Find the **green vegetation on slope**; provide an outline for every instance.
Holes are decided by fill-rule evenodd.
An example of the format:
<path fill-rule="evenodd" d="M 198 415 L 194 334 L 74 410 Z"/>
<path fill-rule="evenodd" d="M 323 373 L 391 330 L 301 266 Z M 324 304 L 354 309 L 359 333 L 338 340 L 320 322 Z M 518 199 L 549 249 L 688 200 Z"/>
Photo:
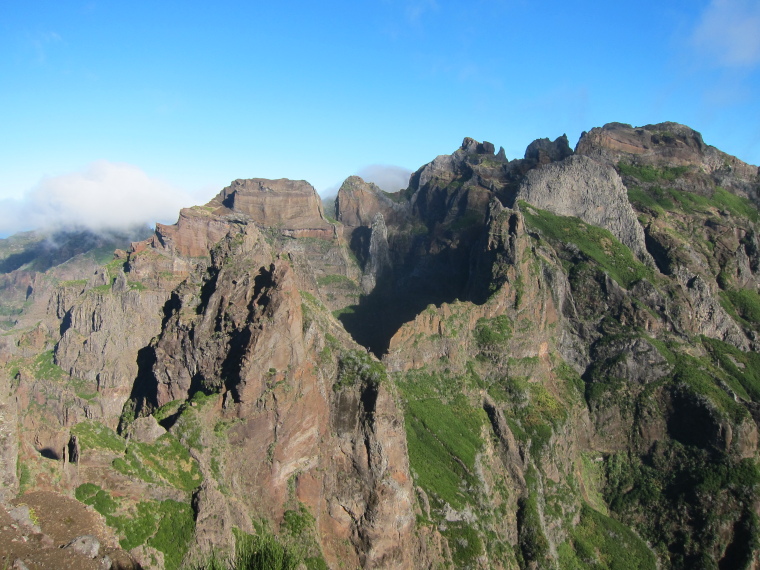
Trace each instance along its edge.
<path fill-rule="evenodd" d="M 467 490 L 478 483 L 474 469 L 475 457 L 482 447 L 480 433 L 484 419 L 483 414 L 470 406 L 462 395 L 450 404 L 434 399 L 410 400 L 407 404 L 406 418 L 410 464 L 416 475 L 417 482 L 441 508 L 446 502 L 456 509 L 462 509 L 474 499 Z"/>
<path fill-rule="evenodd" d="M 193 511 L 189 504 L 171 500 L 157 501 L 147 501 L 130 504 L 122 499 L 115 498 L 107 491 L 92 483 L 85 483 L 76 488 L 75 495 L 78 500 L 93 507 L 104 516 L 108 525 L 116 530 L 121 537 L 120 546 L 127 550 L 146 544 L 164 553 L 165 570 L 178 570 L 187 551 L 194 537 L 195 525 Z"/>
<path fill-rule="evenodd" d="M 473 337 L 482 355 L 489 356 L 493 358 L 498 356 L 504 349 L 504 345 L 512 335 L 513 325 L 512 321 L 505 315 L 500 315 L 492 319 L 482 318 L 479 319 L 473 332 Z"/>
<path fill-rule="evenodd" d="M 716 185 L 708 195 L 675 189 L 667 185 L 684 176 L 692 169 L 687 166 L 672 167 L 664 166 L 658 168 L 653 166 L 637 165 L 620 162 L 617 167 L 621 174 L 634 179 L 641 184 L 629 186 L 628 195 L 632 204 L 661 214 L 665 212 L 682 212 L 690 214 L 709 214 L 712 210 L 729 212 L 734 216 L 745 218 L 753 222 L 760 220 L 760 215 L 756 206 L 751 200 L 734 194 Z"/>
<path fill-rule="evenodd" d="M 544 532 L 538 505 L 538 494 L 534 489 L 530 489 L 527 496 L 520 499 L 517 517 L 519 528 L 519 545 L 524 562 L 538 564 L 540 568 L 550 564 L 550 544 Z"/>
<path fill-rule="evenodd" d="M 758 211 L 752 202 L 745 198 L 732 194 L 719 186 L 709 197 L 701 194 L 669 188 L 665 188 L 655 185 L 645 188 L 638 186 L 633 186 L 628 189 L 628 197 L 630 202 L 641 209 L 647 209 L 661 215 L 667 212 L 681 212 L 693 215 L 709 215 L 715 212 L 726 211 L 735 216 L 745 218 L 754 222 L 758 221 Z"/>
<path fill-rule="evenodd" d="M 429 501 L 431 520 L 424 519 L 420 524 L 436 524 L 447 541 L 455 568 L 472 568 L 486 549 L 503 557 L 509 547 L 499 541 L 495 534 L 485 531 L 493 505 L 482 494 L 478 472 L 477 457 L 484 449 L 482 431 L 488 420 L 483 408 L 472 406 L 463 393 L 464 389 L 480 386 L 480 380 L 470 367 L 468 374 L 463 375 L 423 370 L 410 371 L 399 377 L 397 383 L 405 400 L 405 423 L 410 466 L 416 484 L 423 490 Z M 474 507 L 480 514 L 478 522 L 447 521 L 444 514 L 449 507 L 459 511 Z"/>
<path fill-rule="evenodd" d="M 718 409 L 735 423 L 739 423 L 750 414 L 745 407 L 733 399 L 718 382 L 715 374 L 705 363 L 687 354 L 678 354 L 676 363 L 673 373 L 673 380 L 676 384 L 684 383 L 697 393 L 709 399 Z"/>
<path fill-rule="evenodd" d="M 303 560 L 308 570 L 324 570 L 319 566 L 311 565 L 295 551 L 284 544 L 270 532 L 264 531 L 256 535 L 250 535 L 234 528 L 235 542 L 235 556 L 225 556 L 212 552 L 204 561 L 184 565 L 183 570 L 295 570 Z"/>
<path fill-rule="evenodd" d="M 555 243 L 573 243 L 587 257 L 592 260 L 622 286 L 628 288 L 639 279 L 652 277 L 652 271 L 639 261 L 626 246 L 622 244 L 607 230 L 586 223 L 575 217 L 558 216 L 547 211 L 536 208 L 520 200 L 519 204 L 524 216 L 527 226 L 539 230 L 544 238 Z"/>
<path fill-rule="evenodd" d="M 721 291 L 720 295 L 721 304 L 726 311 L 738 322 L 751 329 L 760 330 L 760 294 L 753 290 L 744 289 Z"/>
<path fill-rule="evenodd" d="M 349 289 L 359 289 L 359 286 L 352 280 L 345 275 L 335 274 L 327 274 L 329 275 L 324 275 L 317 278 L 317 284 L 321 287 L 329 286 L 338 288 Z"/>
<path fill-rule="evenodd" d="M 317 539 L 316 522 L 313 516 L 303 504 L 299 504 L 297 509 L 289 509 L 284 512 L 280 538 L 284 542 L 285 547 L 298 554 L 302 558 L 307 570 L 328 570 L 327 566 Z"/>
<path fill-rule="evenodd" d="M 579 523 L 570 530 L 570 539 L 558 547 L 559 562 L 562 569 L 573 570 L 577 569 L 644 570 L 652 570 L 657 568 L 655 557 L 644 542 L 629 528 L 617 521 L 594 510 L 587 505 L 583 505 Z"/>
<path fill-rule="evenodd" d="M 52 350 L 50 350 L 40 354 L 35 358 L 33 366 L 34 373 L 36 378 L 54 381 L 61 381 L 68 376 L 65 371 L 54 363 L 54 355 Z"/>
<path fill-rule="evenodd" d="M 739 396 L 754 402 L 760 402 L 760 355 L 754 352 L 743 352 L 735 347 L 719 340 L 702 337 L 702 343 L 709 351 L 715 363 L 740 385 L 738 386 L 730 382 L 731 386 Z"/>
<path fill-rule="evenodd" d="M 166 433 L 151 444 L 133 441 L 128 444 L 112 430 L 96 421 L 84 421 L 72 427 L 72 434 L 77 436 L 82 453 L 93 451 L 106 452 L 116 456 L 112 463 L 113 469 L 129 477 L 142 480 L 154 485 L 178 488 L 187 493 L 187 502 L 179 502 L 172 500 L 154 501 L 139 501 L 123 497 L 114 497 L 109 490 L 91 482 L 80 485 L 76 490 L 75 496 L 78 500 L 92 506 L 105 517 L 107 524 L 116 530 L 120 537 L 121 546 L 126 550 L 146 544 L 164 553 L 165 568 L 178 569 L 194 535 L 194 515 L 189 503 L 191 491 L 198 487 L 202 478 L 197 462 L 190 456 L 187 450 L 172 434 Z"/>
<path fill-rule="evenodd" d="M 32 373 L 35 378 L 61 384 L 77 397 L 90 401 L 94 400 L 97 396 L 97 387 L 95 383 L 72 377 L 64 370 L 56 364 L 53 350 L 49 350 L 39 354 L 32 358 L 24 358 L 13 361 L 13 365 L 9 371 L 12 377 L 16 375 L 21 368 L 24 368 Z"/>
<path fill-rule="evenodd" d="M 112 430 L 99 422 L 92 420 L 77 423 L 71 430 L 71 434 L 77 436 L 81 450 L 96 449 L 105 449 L 120 454 L 124 452 L 126 448 L 125 441 Z"/>
<path fill-rule="evenodd" d="M 666 166 L 659 168 L 647 165 L 634 165 L 629 163 L 619 162 L 618 167 L 621 174 L 629 176 L 645 182 L 651 182 L 666 181 L 671 182 L 682 176 L 691 169 L 687 166 L 672 167 Z"/>
<path fill-rule="evenodd" d="M 567 404 L 578 400 L 582 381 L 574 371 L 565 365 L 555 368 L 554 373 L 563 381 L 561 401 L 541 383 L 529 381 L 531 372 L 538 364 L 538 358 L 513 359 L 508 359 L 509 373 L 505 376 L 494 378 L 488 389 L 488 393 L 499 405 L 504 406 L 507 422 L 515 437 L 522 442 L 530 442 L 530 451 L 536 455 L 547 449 L 552 436 L 566 421 L 568 415 Z"/>
<path fill-rule="evenodd" d="M 606 462 L 608 484 L 604 493 L 610 507 L 624 523 L 634 524 L 642 535 L 673 568 L 717 567 L 709 552 L 714 548 L 721 548 L 719 542 L 726 539 L 715 532 L 718 527 L 731 525 L 736 533 L 732 547 L 731 567 L 745 567 L 734 563 L 738 560 L 748 560 L 757 545 L 757 538 L 750 533 L 743 535 L 741 525 L 735 526 L 736 521 L 756 529 L 758 523 L 750 506 L 760 483 L 760 470 L 753 459 L 736 460 L 724 455 L 715 455 L 691 445 L 683 445 L 677 441 L 669 440 L 657 443 L 649 453 L 641 457 L 621 453 L 610 455 Z M 671 513 L 679 513 L 677 518 Z"/>
<path fill-rule="evenodd" d="M 371 385 L 375 386 L 382 382 L 386 377 L 385 367 L 379 362 L 373 359 L 366 351 L 353 349 L 345 352 L 341 355 L 338 366 L 338 373 L 337 380 L 333 387 L 336 390 L 357 385 Z"/>
<path fill-rule="evenodd" d="M 202 482 L 202 477 L 196 461 L 192 458 L 187 450 L 172 434 L 166 433 L 160 437 L 152 444 L 137 442 L 131 442 L 127 447 L 124 456 L 113 460 L 113 468 L 126 475 L 140 479 L 149 483 L 168 485 L 189 492 L 195 489 Z"/>

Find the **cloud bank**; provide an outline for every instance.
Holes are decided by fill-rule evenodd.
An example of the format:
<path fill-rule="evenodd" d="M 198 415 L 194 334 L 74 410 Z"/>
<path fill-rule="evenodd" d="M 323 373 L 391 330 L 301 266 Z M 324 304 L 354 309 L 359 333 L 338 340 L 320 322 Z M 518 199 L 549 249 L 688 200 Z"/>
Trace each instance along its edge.
<path fill-rule="evenodd" d="M 93 231 L 126 230 L 142 225 L 153 225 L 156 221 L 172 223 L 176 221 L 180 208 L 195 204 L 193 196 L 163 181 L 150 177 L 140 169 L 130 164 L 99 161 L 89 165 L 84 171 L 43 179 L 19 200 L 8 199 L 0 201 L 0 235 L 9 235 L 16 232 L 30 229 L 53 230 L 69 228 L 85 228 Z"/>
<path fill-rule="evenodd" d="M 760 3 L 755 0 L 712 0 L 703 13 L 692 37 L 693 44 L 708 57 L 721 65 L 729 67 L 752 67 L 760 64 Z"/>
<path fill-rule="evenodd" d="M 412 171 L 399 166 L 389 165 L 373 164 L 360 169 L 356 174 L 366 181 L 374 183 L 384 191 L 394 193 L 407 188 Z"/>

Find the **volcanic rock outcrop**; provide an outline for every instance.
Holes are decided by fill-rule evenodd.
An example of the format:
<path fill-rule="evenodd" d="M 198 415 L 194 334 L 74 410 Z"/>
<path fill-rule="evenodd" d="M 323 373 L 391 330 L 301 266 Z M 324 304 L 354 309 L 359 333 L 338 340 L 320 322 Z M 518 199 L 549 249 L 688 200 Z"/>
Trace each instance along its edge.
<path fill-rule="evenodd" d="M 408 188 L 392 195 L 357 177 L 347 178 L 336 197 L 336 222 L 326 218 L 315 190 L 304 181 L 236 180 L 206 205 L 183 209 L 174 225 L 157 225 L 153 236 L 116 251 L 112 260 L 21 275 L 9 261 L 4 276 L 16 312 L 0 338 L 0 500 L 24 501 L 23 493 L 40 488 L 74 496 L 115 531 L 130 565 L 176 570 L 207 565 L 242 548 L 308 568 L 758 568 L 760 376 L 760 260 L 757 168 L 708 146 L 695 130 L 672 123 L 635 127 L 614 123 L 583 134 L 574 152 L 564 136 L 532 142 L 521 159 L 510 160 L 492 144 L 467 138 L 451 155 L 441 155 L 412 174 Z"/>
<path fill-rule="evenodd" d="M 580 155 L 570 157 L 540 169 L 532 170 L 528 173 L 518 192 L 517 197 L 535 206 L 552 212 L 559 215 L 577 217 L 590 224 L 607 229 L 619 240 L 643 260 L 649 257 L 646 249 L 643 230 L 627 197 L 627 191 L 614 168 L 596 162 L 585 156 Z"/>
<path fill-rule="evenodd" d="M 235 180 L 206 206 L 212 207 L 218 206 L 233 212 L 249 216 L 252 221 L 263 227 L 277 228 L 293 237 L 308 237 L 330 239 L 334 231 L 333 227 L 325 220 L 320 199 L 314 188 L 305 181 L 250 179 L 248 180 Z"/>

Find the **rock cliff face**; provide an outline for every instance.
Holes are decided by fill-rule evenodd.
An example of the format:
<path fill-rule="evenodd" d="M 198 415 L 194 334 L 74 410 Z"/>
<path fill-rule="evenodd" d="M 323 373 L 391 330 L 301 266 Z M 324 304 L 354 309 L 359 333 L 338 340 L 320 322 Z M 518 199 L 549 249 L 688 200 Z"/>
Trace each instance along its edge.
<path fill-rule="evenodd" d="M 414 173 L 406 190 L 390 195 L 354 176 L 344 182 L 336 200 L 336 222 L 326 219 L 314 189 L 303 181 L 236 180 L 206 205 L 183 209 L 175 225 L 158 225 L 152 236 L 115 253 L 108 263 L 42 269 L 23 278 L 7 265 L 7 285 L 25 304 L 0 338 L 0 500 L 37 488 L 71 494 L 103 515 L 133 559 L 145 568 L 203 567 L 212 554 L 225 555 L 241 544 L 315 568 L 758 568 L 760 373 L 760 261 L 757 169 L 708 146 L 687 126 L 665 123 L 637 128 L 614 123 L 584 134 L 574 152 L 563 137 L 533 141 L 522 159 L 510 160 L 492 144 L 467 138 L 453 154 L 440 156 Z"/>
<path fill-rule="evenodd" d="M 589 224 L 607 229 L 621 242 L 642 259 L 649 259 L 645 245 L 643 230 L 627 197 L 627 191 L 614 168 L 600 164 L 585 156 L 578 155 L 567 158 L 545 167 L 528 172 L 518 192 L 517 198 L 558 215 L 577 217 Z"/>
<path fill-rule="evenodd" d="M 753 194 L 756 190 L 758 167 L 750 165 L 711 146 L 705 144 L 700 133 L 686 126 L 670 122 L 636 128 L 618 123 L 612 123 L 583 134 L 578 144 L 576 152 L 607 163 L 616 164 L 623 160 L 627 163 L 638 165 L 678 167 L 692 167 L 684 180 L 680 181 L 686 187 L 699 190 L 705 188 L 698 180 L 707 174 L 717 184 L 745 194 Z"/>
<path fill-rule="evenodd" d="M 305 181 L 249 179 L 251 180 L 236 180 L 207 205 L 216 206 L 248 216 L 253 222 L 265 227 L 279 228 L 293 237 L 308 237 L 330 239 L 335 229 L 324 218 L 320 199 L 314 188 Z"/>

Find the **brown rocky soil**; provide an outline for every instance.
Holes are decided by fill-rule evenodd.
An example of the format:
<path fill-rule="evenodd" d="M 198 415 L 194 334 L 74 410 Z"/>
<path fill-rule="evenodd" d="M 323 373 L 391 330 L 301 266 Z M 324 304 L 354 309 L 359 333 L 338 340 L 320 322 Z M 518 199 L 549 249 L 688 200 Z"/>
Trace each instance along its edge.
<path fill-rule="evenodd" d="M 108 568 L 115 570 L 136 570 L 140 568 L 125 551 L 119 548 L 112 530 L 106 526 L 101 516 L 93 509 L 71 498 L 53 492 L 35 491 L 18 497 L 13 503 L 0 508 L 0 567 L 10 569 L 24 566 L 14 565 L 18 559 L 30 570 L 104 570 Z M 100 543 L 98 554 L 94 559 L 64 547 L 74 539 L 84 535 L 95 536 Z M 13 508 L 25 505 L 29 507 L 29 517 L 12 517 Z"/>

